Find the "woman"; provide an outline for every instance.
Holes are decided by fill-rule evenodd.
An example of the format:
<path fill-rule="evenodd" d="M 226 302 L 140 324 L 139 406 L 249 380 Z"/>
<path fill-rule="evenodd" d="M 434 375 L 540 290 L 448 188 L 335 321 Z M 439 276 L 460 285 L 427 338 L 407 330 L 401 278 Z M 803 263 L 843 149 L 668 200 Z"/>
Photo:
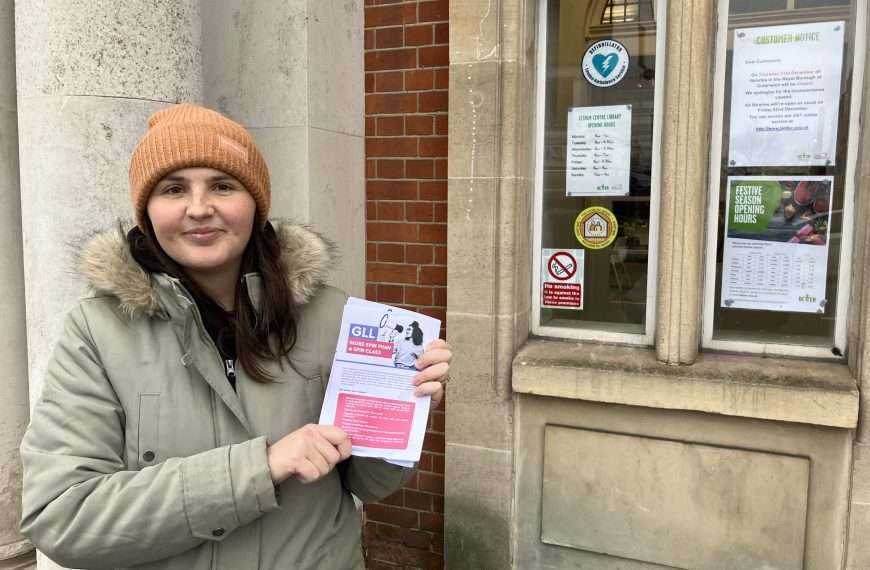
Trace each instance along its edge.
<path fill-rule="evenodd" d="M 269 224 L 270 183 L 266 165 L 250 136 L 241 126 L 210 110 L 184 104 L 155 112 L 130 164 L 130 184 L 137 226 L 126 235 L 116 231 L 96 236 L 82 252 L 80 267 L 96 293 L 71 311 L 47 372 L 45 385 L 21 447 L 24 472 L 22 532 L 51 559 L 71 568 L 252 569 L 363 568 L 359 518 L 350 492 L 364 501 L 378 500 L 400 488 L 413 472 L 379 460 L 350 457 L 350 438 L 338 427 L 316 425 L 336 343 L 345 294 L 323 284 L 330 248 L 319 236 L 299 226 Z M 450 355 L 447 344 L 438 339 L 418 361 L 417 395 L 431 395 L 436 406 L 442 397 Z"/>
<path fill-rule="evenodd" d="M 394 364 L 396 367 L 413 369 L 415 367 L 415 363 L 419 357 L 423 354 L 423 333 L 417 321 L 412 321 L 405 329 L 404 336 L 397 341 L 395 345 Z"/>

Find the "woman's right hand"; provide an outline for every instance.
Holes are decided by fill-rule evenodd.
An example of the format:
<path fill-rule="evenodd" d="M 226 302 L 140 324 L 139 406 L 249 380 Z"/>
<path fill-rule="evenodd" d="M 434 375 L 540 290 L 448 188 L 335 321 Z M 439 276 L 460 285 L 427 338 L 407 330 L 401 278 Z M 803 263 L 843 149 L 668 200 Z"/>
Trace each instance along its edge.
<path fill-rule="evenodd" d="M 267 448 L 268 463 L 272 480 L 276 486 L 290 477 L 294 477 L 303 483 L 309 483 L 317 480 L 329 473 L 337 464 L 351 456 L 351 440 L 345 431 L 338 427 L 313 424 L 308 424 L 285 436 Z"/>

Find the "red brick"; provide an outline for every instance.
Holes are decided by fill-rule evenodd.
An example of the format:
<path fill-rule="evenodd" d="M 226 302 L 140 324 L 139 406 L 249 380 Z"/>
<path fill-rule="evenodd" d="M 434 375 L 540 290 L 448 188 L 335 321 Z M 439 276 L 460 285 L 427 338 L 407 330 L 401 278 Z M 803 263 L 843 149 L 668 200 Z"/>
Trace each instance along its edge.
<path fill-rule="evenodd" d="M 438 44 L 449 44 L 449 24 L 445 22 L 446 23 L 440 23 L 435 25 L 435 35 L 434 42 Z"/>
<path fill-rule="evenodd" d="M 433 292 L 433 305 L 445 307 L 447 302 L 446 288 L 435 288 Z M 440 431 L 443 431 L 443 426 L 442 426 Z"/>
<path fill-rule="evenodd" d="M 438 532 L 443 532 L 444 522 L 443 514 L 433 513 L 420 513 L 420 529 Z"/>
<path fill-rule="evenodd" d="M 445 443 L 443 434 L 430 432 L 425 435 L 423 448 L 427 451 L 438 453 L 444 453 L 444 449 Z M 423 486 L 423 482 L 421 480 L 421 489 L 426 490 Z M 407 297 L 407 290 L 406 292 L 406 299 Z"/>
<path fill-rule="evenodd" d="M 433 431 L 444 433 L 445 429 L 445 414 L 438 412 L 432 414 L 431 429 Z M 446 289 L 437 289 L 442 291 L 446 291 Z"/>
<path fill-rule="evenodd" d="M 434 168 L 434 164 L 432 160 L 426 159 L 421 160 L 407 160 L 405 164 L 406 177 L 410 178 L 419 179 L 429 179 L 433 178 Z"/>
<path fill-rule="evenodd" d="M 377 540 L 373 540 L 365 546 L 369 560 L 374 560 L 388 562 L 395 565 L 392 570 L 398 570 L 397 567 L 425 570 L 443 570 L 443 556 L 422 549 L 408 548 L 399 544 Z"/>
<path fill-rule="evenodd" d="M 432 533 L 414 530 L 403 530 L 402 535 L 402 540 L 405 545 L 412 548 L 428 551 L 432 544 Z"/>
<path fill-rule="evenodd" d="M 389 542 L 403 542 L 404 529 L 396 526 L 385 524 L 376 524 L 376 538 L 382 540 Z"/>
<path fill-rule="evenodd" d="M 423 243 L 429 243 L 442 244 L 446 243 L 447 233 L 447 228 L 446 224 L 420 224 L 419 231 L 419 240 Z M 445 285 L 447 283 L 441 283 Z"/>
<path fill-rule="evenodd" d="M 397 27 L 383 28 L 377 29 L 376 34 L 375 46 L 378 49 L 402 47 L 404 42 L 404 31 L 403 27 L 399 26 Z"/>
<path fill-rule="evenodd" d="M 404 506 L 404 491 L 400 490 L 381 500 L 380 502 L 387 505 L 396 506 L 400 507 Z"/>
<path fill-rule="evenodd" d="M 448 141 L 447 137 L 430 137 L 420 139 L 419 152 L 419 157 L 447 157 Z"/>
<path fill-rule="evenodd" d="M 416 138 L 370 138 L 365 139 L 367 158 L 380 157 L 413 157 L 417 156 L 417 148 L 418 146 Z"/>
<path fill-rule="evenodd" d="M 419 63 L 420 67 L 440 67 L 449 65 L 449 53 L 448 46 L 419 47 Z"/>
<path fill-rule="evenodd" d="M 404 160 L 377 160 L 377 177 L 379 178 L 396 179 L 405 177 L 404 176 L 405 171 Z"/>
<path fill-rule="evenodd" d="M 373 282 L 402 283 L 411 284 L 416 282 L 417 269 L 415 266 L 375 263 L 367 263 L 367 280 Z"/>
<path fill-rule="evenodd" d="M 430 69 L 415 69 L 417 70 L 405 71 L 405 88 L 409 91 L 415 91 L 432 89 L 434 85 L 435 71 Z"/>
<path fill-rule="evenodd" d="M 443 513 L 444 509 L 444 497 L 437 495 L 433 495 L 433 511 L 437 513 Z M 443 461 L 443 456 L 442 459 Z"/>
<path fill-rule="evenodd" d="M 429 135 L 433 134 L 433 120 L 432 116 L 410 115 L 405 117 L 405 128 L 408 135 Z M 423 99 L 428 93 L 420 93 L 420 104 L 422 109 Z"/>
<path fill-rule="evenodd" d="M 444 21 L 448 20 L 449 14 L 449 5 L 447 0 L 434 0 L 436 1 L 422 2 L 419 3 L 419 10 L 418 19 L 420 22 L 431 21 Z"/>
<path fill-rule="evenodd" d="M 432 461 L 432 455 L 426 452 L 422 452 L 420 459 L 417 465 L 419 470 L 426 471 L 431 471 Z M 415 491 L 405 490 L 404 493 L 411 493 Z"/>
<path fill-rule="evenodd" d="M 448 115 L 444 114 L 435 116 L 435 134 L 442 135 L 448 135 Z"/>
<path fill-rule="evenodd" d="M 434 91 L 421 93 L 419 99 L 419 112 L 423 113 L 430 112 L 444 112 L 448 111 L 448 91 Z M 380 91 L 381 90 L 378 86 L 376 90 Z"/>
<path fill-rule="evenodd" d="M 365 71 L 374 71 L 404 69 L 412 69 L 417 67 L 417 48 L 403 48 L 399 49 L 376 51 L 369 51 L 364 54 L 365 66 Z"/>
<path fill-rule="evenodd" d="M 364 35 L 364 49 L 367 50 L 373 49 L 375 42 L 375 30 L 365 30 Z"/>
<path fill-rule="evenodd" d="M 366 160 L 366 178 L 372 178 L 376 177 L 376 160 Z"/>
<path fill-rule="evenodd" d="M 413 3 L 401 5 L 392 5 L 380 7 L 369 7 L 364 9 L 364 24 L 366 28 L 372 28 L 413 23 L 416 21 L 416 5 Z"/>
<path fill-rule="evenodd" d="M 406 287 L 404 292 L 405 296 L 405 303 L 416 305 L 426 305 L 424 306 L 432 305 L 432 292 L 431 288 L 421 287 Z"/>
<path fill-rule="evenodd" d="M 382 243 L 377 245 L 377 261 L 386 262 L 394 262 L 401 263 L 405 262 L 404 244 L 394 244 Z"/>
<path fill-rule="evenodd" d="M 415 511 L 397 507 L 378 504 L 368 504 L 366 508 L 367 519 L 374 521 L 395 524 L 406 527 L 416 527 L 418 520 L 418 513 Z"/>
<path fill-rule="evenodd" d="M 365 93 L 373 93 L 375 89 L 375 81 L 374 74 L 369 73 L 365 75 Z"/>
<path fill-rule="evenodd" d="M 435 177 L 439 179 L 446 179 L 448 174 L 448 159 L 442 160 L 435 160 Z M 446 194 L 444 199 L 446 200 Z"/>
<path fill-rule="evenodd" d="M 439 320 L 443 323 L 446 322 L 446 309 L 439 307 L 420 307 L 419 312 L 432 317 Z"/>
<path fill-rule="evenodd" d="M 433 221 L 438 222 L 447 222 L 447 203 L 433 203 Z"/>
<path fill-rule="evenodd" d="M 408 203 L 405 209 L 405 213 L 407 221 L 414 221 L 429 222 L 433 221 L 433 206 L 431 202 L 419 202 L 415 203 Z"/>
<path fill-rule="evenodd" d="M 377 220 L 396 221 L 404 221 L 405 219 L 404 202 L 389 202 L 379 201 L 377 209 Z"/>
<path fill-rule="evenodd" d="M 377 203 L 373 201 L 366 201 L 366 220 L 377 220 Z"/>
<path fill-rule="evenodd" d="M 365 136 L 372 136 L 376 134 L 376 119 L 373 117 L 365 117 Z"/>
<path fill-rule="evenodd" d="M 405 223 L 379 222 L 367 222 L 367 232 L 368 240 L 373 241 L 399 242 L 406 241 L 416 241 L 418 233 L 418 228 L 417 224 Z M 379 216 L 381 209 L 379 206 Z"/>
<path fill-rule="evenodd" d="M 367 115 L 378 114 L 412 113 L 417 111 L 417 95 L 405 93 L 379 93 L 365 95 L 365 111 Z"/>
<path fill-rule="evenodd" d="M 401 116 L 382 116 L 377 118 L 377 129 L 376 131 L 378 136 L 399 136 L 404 134 L 404 118 Z"/>
<path fill-rule="evenodd" d="M 406 247 L 406 259 L 408 263 L 421 264 L 428 264 L 432 263 L 433 257 L 433 247 L 429 245 L 408 244 Z"/>
<path fill-rule="evenodd" d="M 447 272 L 446 267 L 438 266 L 428 266 L 420 268 L 420 278 L 419 283 L 425 285 L 436 285 L 447 286 Z"/>
<path fill-rule="evenodd" d="M 435 70 L 434 78 L 435 82 L 434 84 L 436 89 L 447 89 L 449 85 L 449 71 L 446 67 L 445 69 L 439 69 Z"/>
<path fill-rule="evenodd" d="M 407 489 L 418 490 L 417 482 L 418 478 L 418 474 L 416 471 L 409 480 L 405 484 L 403 488 Z"/>
<path fill-rule="evenodd" d="M 447 182 L 442 180 L 432 181 L 420 182 L 420 200 L 426 200 L 443 201 L 447 199 Z M 437 176 L 437 161 L 436 163 L 436 178 Z"/>
<path fill-rule="evenodd" d="M 377 293 L 373 300 L 380 302 L 398 304 L 404 302 L 403 287 L 398 285 L 377 284 Z"/>
<path fill-rule="evenodd" d="M 418 183 L 415 181 L 386 181 L 368 180 L 366 186 L 366 195 L 367 199 L 376 200 L 412 200 L 417 198 L 417 187 Z"/>
<path fill-rule="evenodd" d="M 444 473 L 444 466 L 445 460 L 443 455 L 439 456 L 440 455 L 433 455 L 433 472 Z M 443 506 L 441 510 L 443 511 Z"/>
<path fill-rule="evenodd" d="M 377 298 L 377 284 L 366 284 L 366 296 L 365 298 L 369 300 L 373 300 Z M 431 457 L 429 460 L 431 465 Z M 368 257 L 371 258 L 371 256 Z"/>
<path fill-rule="evenodd" d="M 377 93 L 390 92 L 398 92 L 404 90 L 404 79 L 403 72 L 399 71 L 393 71 L 389 72 L 375 73 L 375 87 L 374 91 Z"/>
<path fill-rule="evenodd" d="M 433 43 L 433 25 L 421 25 L 419 26 L 410 26 L 405 28 L 405 33 L 404 40 L 406 46 L 416 46 L 429 45 Z"/>

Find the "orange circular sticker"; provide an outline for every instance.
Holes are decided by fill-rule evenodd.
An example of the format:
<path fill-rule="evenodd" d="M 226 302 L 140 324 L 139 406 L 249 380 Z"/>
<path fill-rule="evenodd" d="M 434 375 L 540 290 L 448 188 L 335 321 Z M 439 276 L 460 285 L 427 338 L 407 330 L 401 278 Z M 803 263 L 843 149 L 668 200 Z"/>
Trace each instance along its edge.
<path fill-rule="evenodd" d="M 575 236 L 579 243 L 589 249 L 602 249 L 612 244 L 616 237 L 618 229 L 618 223 L 613 213 L 604 207 L 595 206 L 584 209 L 576 218 L 574 224 L 574 230 Z"/>

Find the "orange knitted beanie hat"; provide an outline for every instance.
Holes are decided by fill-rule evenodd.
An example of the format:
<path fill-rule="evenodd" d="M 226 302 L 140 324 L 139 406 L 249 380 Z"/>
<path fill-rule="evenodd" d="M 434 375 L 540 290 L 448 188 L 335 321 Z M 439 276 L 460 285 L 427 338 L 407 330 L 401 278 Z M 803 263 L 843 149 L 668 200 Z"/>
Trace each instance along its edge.
<path fill-rule="evenodd" d="M 157 111 L 149 117 L 149 129 L 133 153 L 129 171 L 129 181 L 136 221 L 140 228 L 145 230 L 146 208 L 149 197 L 155 185 L 164 177 L 177 170 L 190 167 L 210 167 L 231 175 L 242 183 L 256 202 L 259 222 L 264 225 L 268 218 L 271 194 L 270 178 L 267 166 L 251 136 L 244 127 L 214 111 L 191 104 L 184 103 Z"/>

